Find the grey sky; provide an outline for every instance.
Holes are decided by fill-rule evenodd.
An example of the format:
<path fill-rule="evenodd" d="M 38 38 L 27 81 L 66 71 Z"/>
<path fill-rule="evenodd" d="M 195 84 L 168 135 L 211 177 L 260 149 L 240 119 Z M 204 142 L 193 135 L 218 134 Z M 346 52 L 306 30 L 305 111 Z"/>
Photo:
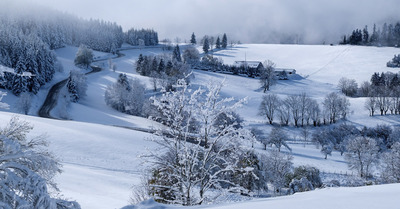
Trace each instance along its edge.
<path fill-rule="evenodd" d="M 102 19 L 119 23 L 126 30 L 132 27 L 139 28 L 152 28 L 159 32 L 161 38 L 174 38 L 178 36 L 185 40 L 189 40 L 191 33 L 195 32 L 198 38 L 205 34 L 214 35 L 219 35 L 226 32 L 230 38 L 244 42 L 279 42 L 280 34 L 302 34 L 305 43 L 337 42 L 342 34 L 347 33 L 356 27 L 361 28 L 366 24 L 371 25 L 376 22 L 379 26 L 383 21 L 391 21 L 400 20 L 400 0 L 394 0 L 259 0 L 135 0 L 30 0 L 33 2 L 47 5 L 50 7 L 86 18 Z"/>

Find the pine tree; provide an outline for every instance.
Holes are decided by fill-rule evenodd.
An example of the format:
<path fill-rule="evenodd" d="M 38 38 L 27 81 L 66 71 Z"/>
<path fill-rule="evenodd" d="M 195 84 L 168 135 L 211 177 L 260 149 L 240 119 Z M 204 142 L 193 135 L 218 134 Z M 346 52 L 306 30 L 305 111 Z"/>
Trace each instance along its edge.
<path fill-rule="evenodd" d="M 158 67 L 158 71 L 157 69 L 158 73 L 164 72 L 165 68 L 165 64 L 163 59 L 161 57 Z"/>
<path fill-rule="evenodd" d="M 77 87 L 75 81 L 70 77 L 72 76 L 70 76 L 67 83 L 67 87 L 70 97 L 71 101 L 75 103 L 79 101 L 79 95 L 77 89 Z"/>
<path fill-rule="evenodd" d="M 367 24 L 363 30 L 363 35 L 362 39 L 364 44 L 367 44 L 369 40 L 369 36 L 368 29 Z"/>
<path fill-rule="evenodd" d="M 13 81 L 14 80 L 12 88 L 12 92 L 17 96 L 21 95 L 20 94 L 20 93 L 28 91 L 27 84 L 27 82 L 26 77 L 21 74 L 16 74 L 15 73 Z"/>
<path fill-rule="evenodd" d="M 173 60 L 176 60 L 178 62 L 182 62 L 181 54 L 180 49 L 178 44 L 177 44 L 173 51 Z"/>
<path fill-rule="evenodd" d="M 136 62 L 136 72 L 140 74 L 141 74 L 142 70 L 143 72 L 142 66 L 142 62 L 143 64 L 144 59 L 142 54 L 140 54 L 137 61 Z"/>
<path fill-rule="evenodd" d="M 219 49 L 221 48 L 221 42 L 219 37 L 218 35 L 216 42 L 216 48 Z"/>
<path fill-rule="evenodd" d="M 196 38 L 194 32 L 193 32 L 191 36 L 191 38 L 190 42 L 192 45 L 196 45 L 197 43 Z"/>
<path fill-rule="evenodd" d="M 203 45 L 203 49 L 204 53 L 208 54 L 206 53 L 208 53 L 210 48 L 209 44 L 208 37 L 205 37 Z"/>
<path fill-rule="evenodd" d="M 228 42 L 226 34 L 224 33 L 222 40 L 222 48 L 225 48 L 223 49 L 227 48 Z"/>

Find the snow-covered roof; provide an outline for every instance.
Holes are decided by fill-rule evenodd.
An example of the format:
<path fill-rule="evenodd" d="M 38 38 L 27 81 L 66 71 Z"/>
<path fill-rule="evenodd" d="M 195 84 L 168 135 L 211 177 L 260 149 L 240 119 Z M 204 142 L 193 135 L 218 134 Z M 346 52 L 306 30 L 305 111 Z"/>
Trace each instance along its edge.
<path fill-rule="evenodd" d="M 237 66 L 241 66 L 245 65 L 251 68 L 256 68 L 262 63 L 259 61 L 236 61 L 233 63 Z"/>

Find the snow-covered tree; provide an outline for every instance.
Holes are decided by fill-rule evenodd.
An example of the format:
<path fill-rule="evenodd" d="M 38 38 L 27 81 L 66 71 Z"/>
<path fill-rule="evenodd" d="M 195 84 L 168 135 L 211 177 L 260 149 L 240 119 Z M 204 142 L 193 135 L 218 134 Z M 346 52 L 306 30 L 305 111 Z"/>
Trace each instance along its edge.
<path fill-rule="evenodd" d="M 210 47 L 208 38 L 207 35 L 204 39 L 203 46 L 203 50 L 206 55 L 209 51 Z"/>
<path fill-rule="evenodd" d="M 379 149 L 375 140 L 368 137 L 360 136 L 349 140 L 346 147 L 347 151 L 345 158 L 348 163 L 349 168 L 357 171 L 361 178 L 367 178 L 371 176 L 372 169 L 378 161 L 378 149 Z"/>
<path fill-rule="evenodd" d="M 142 112 L 145 99 L 145 86 L 137 79 L 132 80 L 128 79 L 125 74 L 120 74 L 117 82 L 107 87 L 105 94 L 105 100 L 106 104 L 119 111 L 137 116 L 142 115 Z"/>
<path fill-rule="evenodd" d="M 298 95 L 290 95 L 284 100 L 284 104 L 285 102 L 289 108 L 290 109 L 292 118 L 293 118 L 294 124 L 297 128 L 298 124 L 298 123 L 301 118 L 301 113 L 300 96 Z"/>
<path fill-rule="evenodd" d="M 344 94 L 351 97 L 356 96 L 358 88 L 358 84 L 356 83 L 355 79 L 348 79 L 343 77 L 339 80 L 338 87 L 342 92 Z"/>
<path fill-rule="evenodd" d="M 219 37 L 218 35 L 216 42 L 216 49 L 221 49 L 221 42 Z"/>
<path fill-rule="evenodd" d="M 282 146 L 286 147 L 290 152 L 291 150 L 291 149 L 288 145 L 286 141 L 289 139 L 287 135 L 283 130 L 283 129 L 279 127 L 274 127 L 276 128 L 273 128 L 269 135 L 269 143 L 275 145 L 275 146 L 278 150 L 280 152 Z"/>
<path fill-rule="evenodd" d="M 190 90 L 182 78 L 177 84 L 177 90 L 172 92 L 166 92 L 159 98 L 152 98 L 153 105 L 162 113 L 154 119 L 158 121 L 163 121 L 167 128 L 159 131 L 159 136 L 152 139 L 160 145 L 158 149 L 148 154 L 146 160 L 152 164 L 150 184 L 150 193 L 158 201 L 168 203 L 175 203 L 185 205 L 201 204 L 207 201 L 212 201 L 220 191 L 225 190 L 247 192 L 238 185 L 228 177 L 238 173 L 242 175 L 252 172 L 253 168 L 243 167 L 240 163 L 241 155 L 248 151 L 241 145 L 252 140 L 251 134 L 241 128 L 237 129 L 232 123 L 224 128 L 214 126 L 216 120 L 221 113 L 226 113 L 230 118 L 230 114 L 239 104 L 230 105 L 233 99 L 225 99 L 220 97 L 221 84 L 208 84 L 205 89 Z M 190 134 L 191 118 L 197 118 L 200 132 L 196 134 Z"/>
<path fill-rule="evenodd" d="M 279 106 L 281 102 L 278 96 L 274 94 L 266 94 L 268 95 L 264 95 L 261 103 L 259 107 L 259 114 L 266 117 L 269 121 L 270 124 L 272 124 L 276 113 Z"/>
<path fill-rule="evenodd" d="M 195 66 L 199 64 L 200 58 L 200 54 L 198 50 L 194 47 L 188 47 L 184 50 L 183 54 L 183 58 L 184 62 L 191 65 L 191 66 Z"/>
<path fill-rule="evenodd" d="M 81 45 L 78 50 L 75 58 L 74 63 L 77 66 L 83 67 L 87 69 L 88 69 L 90 65 L 93 61 L 94 58 L 93 51 L 85 45 Z"/>
<path fill-rule="evenodd" d="M 293 162 L 292 164 L 293 157 L 289 154 L 282 153 L 277 151 L 278 150 L 271 150 L 273 151 L 268 151 L 267 154 L 262 154 L 260 158 L 261 164 L 262 169 L 267 180 L 268 181 L 272 183 L 272 184 L 275 188 L 274 192 L 281 192 L 281 188 L 285 187 L 286 183 L 286 179 L 288 175 L 292 172 L 293 166 Z"/>
<path fill-rule="evenodd" d="M 70 70 L 70 75 L 67 81 L 67 88 L 70 95 L 70 98 L 72 102 L 77 102 L 86 95 L 87 86 L 87 82 L 86 75 L 78 70 L 72 70 L 71 72 Z"/>
<path fill-rule="evenodd" d="M 52 198 L 48 190 L 49 187 L 57 188 L 53 180 L 54 176 L 62 171 L 60 169 L 61 165 L 57 161 L 54 156 L 49 153 L 46 149 L 48 144 L 43 137 L 39 137 L 31 139 L 27 138 L 28 133 L 34 128 L 30 124 L 24 121 L 20 121 L 16 116 L 10 120 L 7 126 L 0 129 L 0 208 L 47 208 L 51 209 L 62 208 L 71 208 L 80 209 L 79 203 L 71 202 Z"/>
<path fill-rule="evenodd" d="M 275 63 L 269 60 L 266 60 L 263 64 L 263 68 L 260 69 L 260 83 L 264 93 L 270 89 L 270 86 L 274 85 L 276 80 L 274 70 L 275 72 Z"/>
<path fill-rule="evenodd" d="M 196 37 L 194 33 L 194 31 L 191 36 L 190 42 L 192 45 L 196 45 L 197 44 Z"/>
<path fill-rule="evenodd" d="M 369 109 L 370 116 L 374 116 L 375 110 L 376 112 L 377 103 L 377 99 L 374 97 L 370 97 L 366 99 L 364 106 L 368 111 Z"/>
<path fill-rule="evenodd" d="M 382 155 L 381 175 L 385 180 L 386 181 L 390 183 L 396 183 L 400 182 L 400 142 L 398 142 L 394 144 L 390 150 Z"/>
<path fill-rule="evenodd" d="M 228 44 L 227 36 L 224 32 L 221 45 L 223 49 L 226 49 Z"/>
<path fill-rule="evenodd" d="M 346 117 L 349 111 L 349 108 L 350 104 L 348 99 L 334 92 L 332 92 L 326 96 L 323 103 L 324 107 L 325 110 L 328 115 L 329 121 L 331 123 L 336 123 L 338 119 L 343 118 L 341 119 L 346 119 Z"/>
<path fill-rule="evenodd" d="M 178 43 L 173 50 L 172 59 L 178 62 L 182 62 L 182 59 L 180 49 Z"/>

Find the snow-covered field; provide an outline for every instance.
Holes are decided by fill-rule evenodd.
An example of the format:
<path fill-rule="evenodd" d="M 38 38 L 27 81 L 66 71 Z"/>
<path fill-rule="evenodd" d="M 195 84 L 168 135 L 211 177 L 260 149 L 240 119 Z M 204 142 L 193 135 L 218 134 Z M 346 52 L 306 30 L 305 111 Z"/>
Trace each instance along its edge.
<path fill-rule="evenodd" d="M 88 87 L 87 96 L 78 104 L 70 104 L 67 120 L 53 120 L 35 117 L 40 106 L 52 84 L 47 84 L 34 100 L 30 116 L 19 116 L 35 125 L 32 136 L 46 133 L 50 142 L 50 150 L 58 156 L 64 166 L 64 171 L 57 179 L 61 192 L 66 198 L 77 200 L 83 208 L 119 208 L 128 204 L 131 187 L 139 182 L 142 168 L 138 156 L 154 145 L 147 140 L 152 135 L 122 127 L 149 128 L 157 124 L 143 118 L 122 114 L 107 106 L 104 101 L 104 93 L 106 86 L 116 81 L 119 73 L 125 73 L 130 77 L 139 78 L 152 89 L 148 78 L 140 76 L 135 72 L 134 63 L 140 53 L 147 54 L 156 54 L 165 53 L 159 48 L 146 48 L 121 51 L 125 56 L 112 60 L 117 66 L 116 72 L 107 69 L 107 61 L 95 63 L 106 68 L 98 73 L 88 75 Z M 369 79 L 374 72 L 398 71 L 384 67 L 386 62 L 399 53 L 399 49 L 391 48 L 344 46 L 290 45 L 263 45 L 240 45 L 236 47 L 214 52 L 214 56 L 221 57 L 227 65 L 237 60 L 246 60 L 263 61 L 269 59 L 276 63 L 277 67 L 286 68 L 293 68 L 304 78 L 286 81 L 280 81 L 270 90 L 282 97 L 304 92 L 321 102 L 328 93 L 336 90 L 337 81 L 343 76 L 357 80 L 358 84 Z M 283 197 L 258 200 L 232 205 L 210 206 L 214 208 L 246 208 L 251 207 L 268 208 L 381 208 L 380 202 L 385 202 L 385 208 L 394 208 L 400 203 L 396 196 L 400 191 L 400 184 L 357 188 L 345 188 L 325 189 Z M 247 98 L 247 103 L 239 111 L 248 126 L 256 126 L 265 130 L 269 129 L 265 124 L 266 120 L 256 114 L 263 94 L 257 79 L 199 71 L 194 71 L 193 86 L 202 85 L 211 80 L 219 81 L 226 80 L 222 95 L 238 99 Z M 326 172 L 350 173 L 341 155 L 336 152 L 326 160 L 319 150 L 312 145 L 290 144 L 293 149 L 294 165 L 313 165 Z M 374 126 L 382 123 L 398 126 L 400 122 L 399 116 L 369 117 L 362 98 L 350 98 L 352 113 L 349 117 L 349 122 L 361 126 Z M 77 48 L 72 46 L 57 50 L 57 54 L 64 67 L 64 72 L 57 75 L 53 83 L 68 76 L 68 72 L 74 68 L 73 61 Z M 4 125 L 17 110 L 13 108 L 16 98 L 9 92 L 3 101 L 11 105 L 10 110 L 0 112 L 0 124 Z M 287 128 L 292 139 L 301 139 L 298 128 Z M 110 55 L 96 52 L 96 56 L 105 57 Z M 351 206 L 341 205 L 343 203 L 351 202 Z M 261 145 L 255 147 L 261 150 Z"/>

